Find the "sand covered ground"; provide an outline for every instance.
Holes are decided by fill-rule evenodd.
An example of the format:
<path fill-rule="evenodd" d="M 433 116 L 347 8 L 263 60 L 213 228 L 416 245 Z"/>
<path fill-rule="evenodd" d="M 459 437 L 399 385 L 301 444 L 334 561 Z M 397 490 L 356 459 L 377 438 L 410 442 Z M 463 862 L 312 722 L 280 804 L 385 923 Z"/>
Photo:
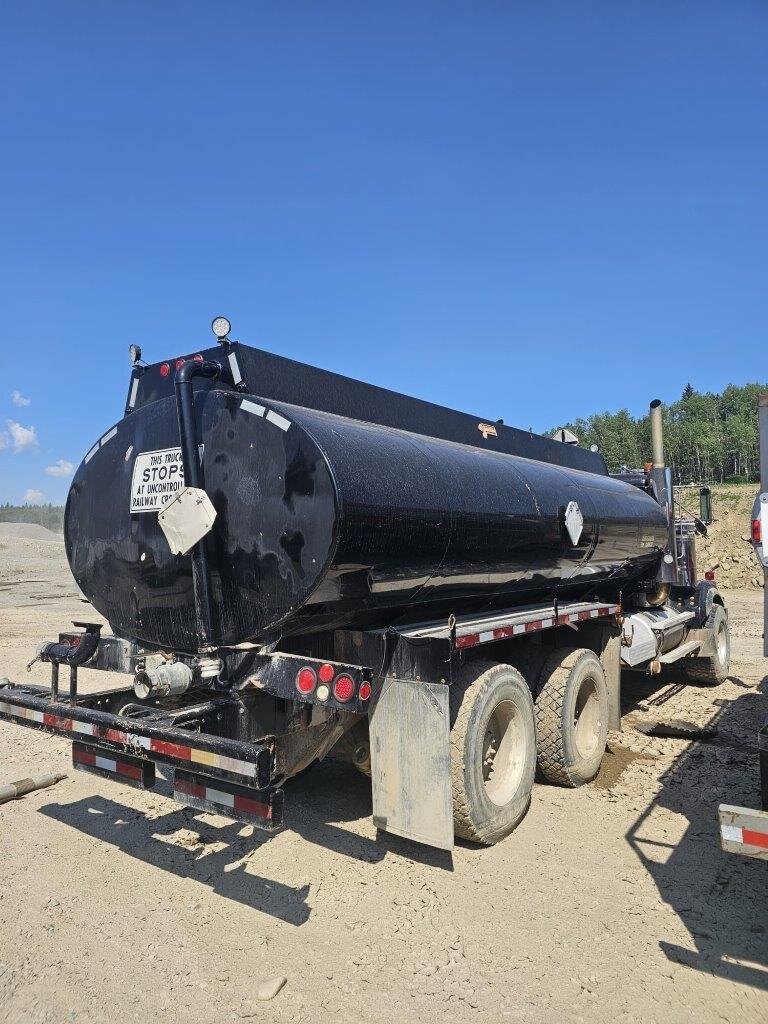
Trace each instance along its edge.
<path fill-rule="evenodd" d="M 715 689 L 690 687 L 675 678 L 626 684 L 623 732 L 615 735 L 597 783 L 573 792 L 537 783 L 530 812 L 512 837 L 487 850 L 460 843 L 450 856 L 376 832 L 370 819 L 370 785 L 352 769 L 329 760 L 287 786 L 285 830 L 271 839 L 224 818 L 183 809 L 170 798 L 166 782 L 146 793 L 71 770 L 65 740 L 0 723 L 0 781 L 51 769 L 70 772 L 59 786 L 0 807 L 0 1020 L 12 1024 L 141 1022 L 211 1024 L 246 1019 L 286 1022 L 353 1021 L 424 1021 L 621 1024 L 680 1024 L 691 1021 L 748 1024 L 768 1020 L 768 958 L 764 864 L 720 852 L 715 813 L 720 802 L 760 806 L 755 732 L 768 711 L 766 663 L 762 656 L 760 590 L 726 591 L 734 638 L 733 677 Z M 0 526 L 0 676 L 45 682 L 46 668 L 25 669 L 35 645 L 75 620 L 99 618 L 81 599 L 67 568 L 61 539 L 40 527 Z M 633 726 L 658 715 L 718 725 L 712 742 L 648 738 Z M 260 979 L 284 973 L 288 983 L 270 1003 L 254 998 Z M 84 686 L 104 684 L 98 673 L 85 673 Z"/>

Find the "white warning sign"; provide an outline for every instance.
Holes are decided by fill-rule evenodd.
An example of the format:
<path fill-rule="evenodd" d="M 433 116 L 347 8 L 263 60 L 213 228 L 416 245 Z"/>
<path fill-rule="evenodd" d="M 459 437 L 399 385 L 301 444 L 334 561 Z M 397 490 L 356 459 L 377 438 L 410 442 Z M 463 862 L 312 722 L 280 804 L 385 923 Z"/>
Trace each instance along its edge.
<path fill-rule="evenodd" d="M 139 453 L 134 462 L 131 487 L 130 513 L 141 513 L 160 510 L 168 500 L 184 487 L 184 478 L 181 451 L 180 447 Z M 202 457 L 203 445 L 198 449 Z"/>

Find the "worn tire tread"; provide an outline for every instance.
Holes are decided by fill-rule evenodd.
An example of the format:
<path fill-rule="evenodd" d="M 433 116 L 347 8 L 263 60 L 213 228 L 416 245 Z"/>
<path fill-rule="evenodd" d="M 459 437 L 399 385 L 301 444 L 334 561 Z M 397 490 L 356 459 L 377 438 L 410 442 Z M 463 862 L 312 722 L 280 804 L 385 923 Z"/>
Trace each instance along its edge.
<path fill-rule="evenodd" d="M 534 703 L 536 727 L 538 768 L 548 781 L 573 789 L 585 781 L 568 765 L 563 738 L 562 720 L 563 708 L 569 677 L 574 668 L 585 655 L 592 654 L 602 672 L 602 666 L 597 655 L 585 648 L 558 648 L 544 663 L 539 678 L 539 684 Z"/>
<path fill-rule="evenodd" d="M 488 674 L 495 669 L 506 672 L 513 669 L 524 679 L 520 670 L 510 665 L 491 662 L 475 662 L 465 668 L 464 672 L 457 677 L 449 689 L 449 706 L 451 725 L 450 737 L 451 759 L 451 776 L 454 816 L 454 832 L 458 837 L 477 843 L 492 845 L 496 840 L 473 823 L 464 783 L 465 762 L 464 757 L 465 740 L 471 714 L 476 702 L 481 699 L 488 684 Z"/>
<path fill-rule="evenodd" d="M 451 775 L 454 815 L 454 831 L 457 836 L 474 842 L 486 842 L 474 826 L 469 815 L 469 805 L 464 786 L 464 742 L 471 712 L 480 694 L 479 688 L 470 700 L 465 699 L 465 694 L 475 683 L 483 681 L 477 678 L 481 672 L 484 681 L 486 671 L 496 667 L 492 662 L 475 662 L 470 670 L 466 669 L 453 683 L 449 690 L 449 703 L 450 717 L 452 724 L 450 734 L 451 758 Z"/>
<path fill-rule="evenodd" d="M 571 648 L 567 656 L 562 659 L 562 649 L 550 656 L 542 668 L 540 677 L 544 682 L 539 689 L 534 703 L 536 726 L 538 765 L 542 773 L 548 780 L 572 788 L 573 783 L 565 765 L 565 753 L 563 744 L 560 712 L 564 698 L 569 674 L 582 652 L 577 648 Z"/>

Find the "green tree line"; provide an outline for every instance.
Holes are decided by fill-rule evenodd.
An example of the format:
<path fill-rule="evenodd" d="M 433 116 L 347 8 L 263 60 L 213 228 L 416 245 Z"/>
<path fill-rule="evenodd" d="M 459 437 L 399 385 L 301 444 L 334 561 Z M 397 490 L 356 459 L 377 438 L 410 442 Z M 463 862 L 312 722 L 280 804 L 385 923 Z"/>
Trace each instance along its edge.
<path fill-rule="evenodd" d="M 679 400 L 664 408 L 664 434 L 666 463 L 671 467 L 676 482 L 751 482 L 759 479 L 759 451 L 757 405 L 759 394 L 768 392 L 768 384 L 751 383 L 742 386 L 730 385 L 719 394 L 697 392 L 690 383 L 686 386 Z M 576 434 L 583 446 L 598 445 L 610 471 L 615 472 L 623 467 L 640 468 L 651 456 L 649 416 L 635 418 L 626 408 L 615 412 L 604 412 L 564 425 Z"/>

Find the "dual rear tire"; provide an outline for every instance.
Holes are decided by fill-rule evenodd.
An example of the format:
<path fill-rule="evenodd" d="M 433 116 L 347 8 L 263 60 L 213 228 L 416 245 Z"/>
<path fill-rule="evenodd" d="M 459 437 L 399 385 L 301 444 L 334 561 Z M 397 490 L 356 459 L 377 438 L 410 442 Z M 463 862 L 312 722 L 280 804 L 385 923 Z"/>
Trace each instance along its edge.
<path fill-rule="evenodd" d="M 536 660 L 535 680 L 511 665 L 486 663 L 469 665 L 464 676 L 454 681 L 450 691 L 451 737 L 451 760 L 455 835 L 482 844 L 493 844 L 511 832 L 527 812 L 537 767 L 548 780 L 571 787 L 588 782 L 597 774 L 605 750 L 608 716 L 608 692 L 604 673 L 598 657 L 588 649 L 559 648 L 543 661 Z"/>
<path fill-rule="evenodd" d="M 536 767 L 536 741 L 532 697 L 526 681 L 518 670 L 507 664 L 472 665 L 464 677 L 454 681 L 449 694 L 452 727 L 450 736 L 455 835 L 476 842 L 491 845 L 509 834 L 524 816 L 529 806 Z"/>

